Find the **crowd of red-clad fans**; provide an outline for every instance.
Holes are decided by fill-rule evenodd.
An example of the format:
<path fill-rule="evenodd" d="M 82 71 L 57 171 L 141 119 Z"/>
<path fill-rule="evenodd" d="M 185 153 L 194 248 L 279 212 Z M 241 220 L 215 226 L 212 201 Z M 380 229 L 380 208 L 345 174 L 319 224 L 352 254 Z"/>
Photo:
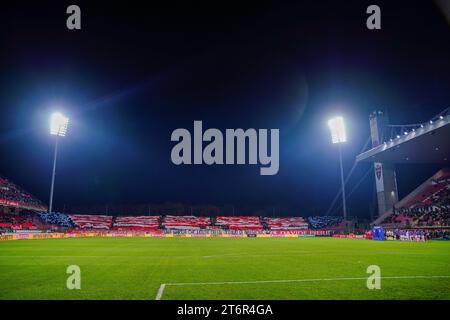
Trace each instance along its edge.
<path fill-rule="evenodd" d="M 42 202 L 37 199 L 30 194 L 19 187 L 5 178 L 0 177 L 0 204 L 25 208 L 39 210 L 45 210 L 45 207 Z"/>
<path fill-rule="evenodd" d="M 5 213 L 0 213 L 0 229 L 10 229 L 15 231 L 18 230 L 37 230 L 37 228 L 33 223 L 29 216 L 27 215 L 20 215 Z"/>

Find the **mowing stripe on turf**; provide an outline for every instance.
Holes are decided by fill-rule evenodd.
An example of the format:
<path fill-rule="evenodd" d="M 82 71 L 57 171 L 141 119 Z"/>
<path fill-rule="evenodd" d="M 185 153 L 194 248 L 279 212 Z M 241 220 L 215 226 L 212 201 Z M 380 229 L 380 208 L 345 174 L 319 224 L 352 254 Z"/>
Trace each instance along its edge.
<path fill-rule="evenodd" d="M 244 281 L 233 281 L 211 282 L 193 282 L 175 283 L 171 283 L 161 284 L 157 294 L 155 300 L 161 300 L 164 290 L 168 286 L 178 286 L 201 285 L 222 285 L 245 284 L 255 284 L 278 283 L 305 282 L 333 281 L 342 281 L 363 280 L 367 280 L 367 277 L 348 277 L 344 278 L 324 278 L 302 279 L 275 280 L 266 280 Z M 427 275 L 418 275 L 414 276 L 389 276 L 379 277 L 382 279 L 421 279 L 444 278 L 450 278 L 450 275 L 431 276 Z"/>

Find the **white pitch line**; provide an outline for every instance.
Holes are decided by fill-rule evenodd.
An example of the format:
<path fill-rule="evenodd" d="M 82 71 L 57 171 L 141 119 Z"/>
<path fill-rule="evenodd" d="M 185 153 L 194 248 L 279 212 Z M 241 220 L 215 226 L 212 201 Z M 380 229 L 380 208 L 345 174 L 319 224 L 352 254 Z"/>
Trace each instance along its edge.
<path fill-rule="evenodd" d="M 161 284 L 156 297 L 155 300 L 160 300 L 164 291 L 166 284 Z"/>
<path fill-rule="evenodd" d="M 170 286 L 197 285 L 212 285 L 235 284 L 247 284 L 270 283 L 277 283 L 300 282 L 306 282 L 329 281 L 334 281 L 357 280 L 367 280 L 367 277 L 348 277 L 346 278 L 323 278 L 301 279 L 275 280 L 266 280 L 244 281 L 232 281 L 226 282 L 228 281 L 218 282 L 197 282 L 175 283 L 168 283 L 164 285 Z M 393 276 L 379 277 L 385 279 L 403 279 L 426 278 L 450 278 L 450 275 L 440 276 L 425 276 L 427 275 L 422 276 Z"/>
<path fill-rule="evenodd" d="M 177 286 L 200 285 L 222 285 L 245 284 L 253 284 L 276 283 L 305 282 L 333 281 L 340 281 L 363 280 L 367 280 L 367 277 L 347 277 L 345 278 L 325 278 L 299 279 L 277 280 L 266 280 L 244 281 L 234 281 L 212 282 L 196 282 L 174 283 L 161 284 L 156 297 L 155 300 L 160 300 L 162 296 L 164 290 L 166 286 Z M 425 275 L 419 275 L 415 276 L 391 276 L 379 277 L 382 279 L 421 279 L 444 278 L 450 278 L 450 275 L 429 276 Z"/>

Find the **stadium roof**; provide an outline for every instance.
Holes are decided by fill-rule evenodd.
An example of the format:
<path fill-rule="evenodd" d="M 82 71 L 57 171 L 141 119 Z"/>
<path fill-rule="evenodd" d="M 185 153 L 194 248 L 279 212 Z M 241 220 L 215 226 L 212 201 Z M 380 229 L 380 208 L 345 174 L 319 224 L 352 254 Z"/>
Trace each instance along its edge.
<path fill-rule="evenodd" d="M 401 133 L 397 138 L 391 140 L 383 143 L 376 147 L 362 153 L 356 157 L 356 162 L 374 162 L 397 163 L 441 163 L 448 162 L 450 158 L 450 114 L 434 121 L 431 121 L 422 126 L 405 133 Z"/>

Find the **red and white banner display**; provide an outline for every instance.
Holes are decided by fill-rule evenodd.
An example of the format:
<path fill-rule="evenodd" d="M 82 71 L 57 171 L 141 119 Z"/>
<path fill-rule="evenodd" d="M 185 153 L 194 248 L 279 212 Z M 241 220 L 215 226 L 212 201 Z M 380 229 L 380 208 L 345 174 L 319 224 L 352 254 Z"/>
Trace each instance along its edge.
<path fill-rule="evenodd" d="M 200 229 L 200 227 L 204 227 L 209 226 L 211 222 L 209 217 L 182 216 L 174 216 L 168 215 L 164 217 L 162 225 L 167 229 Z"/>
<path fill-rule="evenodd" d="M 259 217 L 249 216 L 238 216 L 234 217 L 224 216 L 220 216 L 216 218 L 216 225 L 228 227 L 228 229 L 233 230 L 260 230 L 264 228 L 260 223 Z"/>
<path fill-rule="evenodd" d="M 301 230 L 308 229 L 308 223 L 301 217 L 293 217 L 291 218 L 264 218 L 264 223 L 268 226 L 270 230 Z"/>
<path fill-rule="evenodd" d="M 146 229 L 156 229 L 159 227 L 160 217 L 158 216 L 121 216 L 116 218 L 114 225 L 115 228 L 122 229 L 128 228 L 139 229 L 139 228 Z"/>
<path fill-rule="evenodd" d="M 69 216 L 75 225 L 80 228 L 85 228 L 104 229 L 108 229 L 111 227 L 112 223 L 112 216 L 100 215 L 69 215 Z"/>

